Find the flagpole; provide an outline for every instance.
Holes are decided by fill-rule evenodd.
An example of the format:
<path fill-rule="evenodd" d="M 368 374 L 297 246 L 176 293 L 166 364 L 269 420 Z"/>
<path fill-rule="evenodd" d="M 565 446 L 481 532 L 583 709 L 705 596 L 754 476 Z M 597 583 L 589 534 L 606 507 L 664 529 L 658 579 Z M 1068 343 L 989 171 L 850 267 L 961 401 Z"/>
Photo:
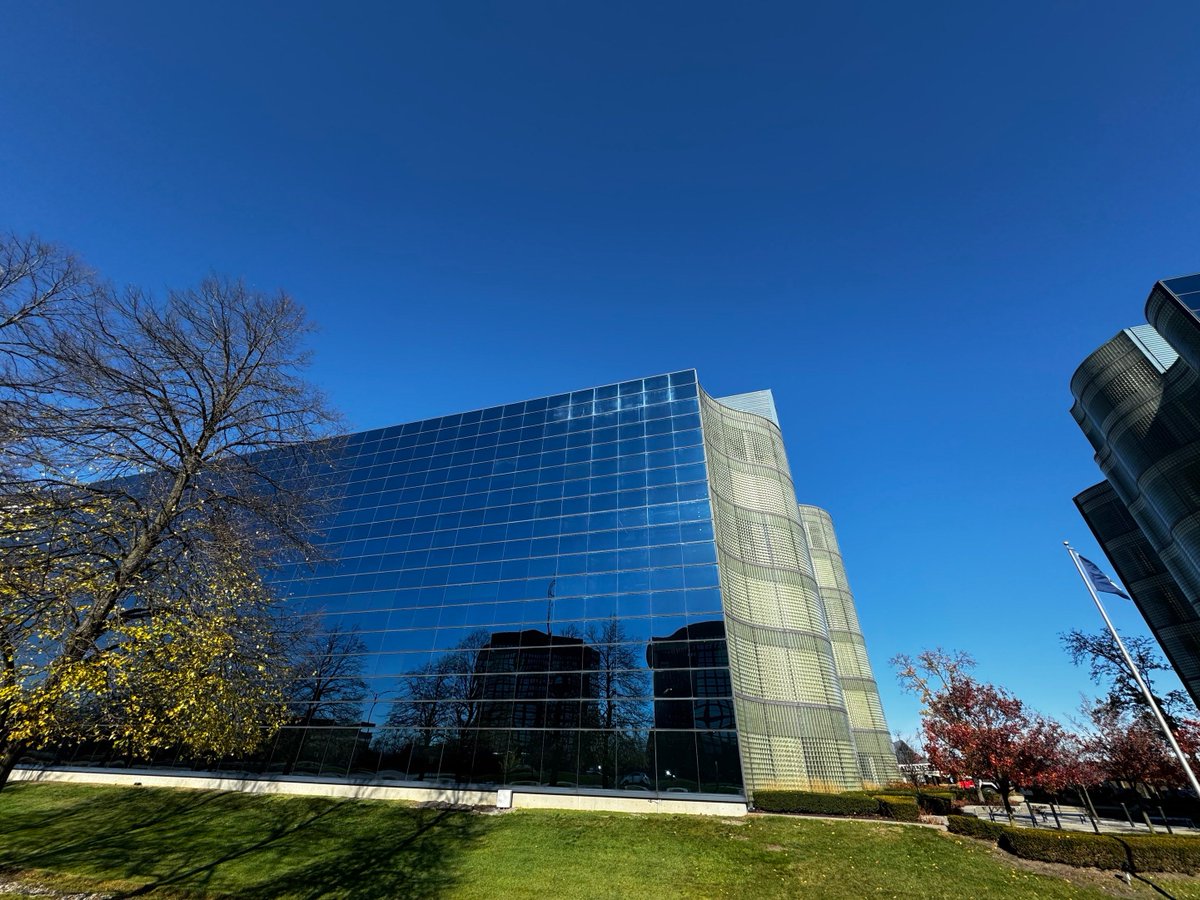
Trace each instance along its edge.
<path fill-rule="evenodd" d="M 1200 784 L 1172 732 L 1150 690 L 1117 632 L 1103 605 L 1091 580 L 1085 573 L 1079 561 L 1078 553 L 1065 541 L 1063 542 L 1081 578 L 1084 582 L 1133 676 L 1186 775 L 1197 797 L 1200 798 Z"/>

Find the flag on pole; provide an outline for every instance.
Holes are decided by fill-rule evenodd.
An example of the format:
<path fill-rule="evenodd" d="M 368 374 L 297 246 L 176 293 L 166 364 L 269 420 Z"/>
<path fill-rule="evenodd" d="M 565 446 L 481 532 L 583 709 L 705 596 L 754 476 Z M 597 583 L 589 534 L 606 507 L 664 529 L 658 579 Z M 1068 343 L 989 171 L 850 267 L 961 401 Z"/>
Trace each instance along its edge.
<path fill-rule="evenodd" d="M 1126 599 L 1132 599 L 1115 584 L 1096 564 L 1076 553 L 1079 562 L 1083 571 L 1093 587 L 1096 591 L 1114 594 Z"/>

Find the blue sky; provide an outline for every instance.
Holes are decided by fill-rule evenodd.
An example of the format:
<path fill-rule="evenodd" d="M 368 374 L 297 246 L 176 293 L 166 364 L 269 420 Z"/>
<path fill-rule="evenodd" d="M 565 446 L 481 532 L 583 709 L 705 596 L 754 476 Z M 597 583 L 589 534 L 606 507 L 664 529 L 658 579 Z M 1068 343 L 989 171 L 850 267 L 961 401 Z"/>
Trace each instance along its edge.
<path fill-rule="evenodd" d="M 1142 323 L 1142 305 L 1154 279 L 1200 269 L 1200 55 L 1195 52 L 1200 6 L 1188 3 L 886 4 L 524 3 L 389 4 L 79 3 L 12 4 L 0 59 L 0 226 L 66 243 L 115 280 L 164 289 L 218 270 L 295 293 L 319 325 L 313 375 L 355 427 L 370 427 L 693 366 L 711 394 L 774 388 L 800 498 L 832 511 L 892 727 L 913 730 L 918 707 L 896 689 L 888 657 L 934 644 L 973 652 L 981 676 L 1005 684 L 1045 713 L 1069 714 L 1089 685 L 1058 648 L 1057 632 L 1099 622 L 1060 543 L 1066 538 L 1100 559 L 1070 499 L 1100 476 L 1069 413 L 1068 378 L 1085 355 L 1124 326 Z M 1119 626 L 1143 630 L 1135 611 L 1113 604 Z"/>

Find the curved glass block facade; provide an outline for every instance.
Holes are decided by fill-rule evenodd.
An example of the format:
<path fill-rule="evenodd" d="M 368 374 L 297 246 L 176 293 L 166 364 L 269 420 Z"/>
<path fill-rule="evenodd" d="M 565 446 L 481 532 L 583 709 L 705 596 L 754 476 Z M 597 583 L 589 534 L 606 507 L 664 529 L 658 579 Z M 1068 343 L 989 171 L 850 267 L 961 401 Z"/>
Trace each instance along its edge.
<path fill-rule="evenodd" d="M 759 415 L 727 409 L 706 396 L 689 370 L 349 435 L 327 451 L 335 510 L 322 532 L 320 564 L 283 564 L 269 577 L 311 627 L 289 723 L 261 754 L 223 766 L 239 772 L 426 784 L 670 795 L 742 795 L 766 785 L 842 789 L 896 776 L 867 739 L 882 720 L 862 645 L 828 517 L 814 510 L 811 527 L 825 549 L 816 557 L 834 573 L 823 589 L 790 479 L 779 429 Z M 836 603 L 836 629 L 828 623 L 822 590 Z M 188 764 L 165 753 L 158 765 Z"/>
<path fill-rule="evenodd" d="M 1095 459 L 1107 480 L 1077 495 L 1075 502 L 1194 700 L 1200 703 L 1200 369 L 1200 319 L 1194 310 L 1200 305 L 1200 275 L 1158 281 L 1146 302 L 1148 325 L 1125 330 L 1091 354 L 1073 375 L 1070 387 L 1075 400 L 1071 413 L 1095 450 Z"/>
<path fill-rule="evenodd" d="M 828 516 L 814 507 L 799 508 L 779 428 L 768 419 L 704 396 L 702 406 L 720 576 L 743 770 L 748 789 L 787 788 L 836 791 L 899 779 L 890 742 Z M 864 743 L 860 752 L 842 677 L 846 677 Z M 834 629 L 816 570 L 820 566 L 833 609 Z M 810 528 L 823 548 L 815 558 L 810 543 Z"/>
<path fill-rule="evenodd" d="M 869 661 L 863 636 L 831 518 L 825 510 L 813 506 L 801 505 L 799 509 L 809 548 L 818 588 L 826 614 L 838 680 L 842 688 L 858 759 L 860 777 L 864 783 L 884 784 L 899 779 L 897 763 L 878 690 Z"/>

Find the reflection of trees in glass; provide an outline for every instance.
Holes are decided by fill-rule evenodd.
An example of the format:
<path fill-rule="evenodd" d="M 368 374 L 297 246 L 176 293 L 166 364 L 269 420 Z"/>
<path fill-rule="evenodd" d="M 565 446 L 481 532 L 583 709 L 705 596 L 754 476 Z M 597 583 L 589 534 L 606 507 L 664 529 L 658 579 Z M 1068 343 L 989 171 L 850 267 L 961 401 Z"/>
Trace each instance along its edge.
<path fill-rule="evenodd" d="M 647 727 L 652 722 L 652 715 L 644 698 L 648 696 L 649 680 L 636 645 L 628 643 L 629 637 L 622 622 L 613 615 L 599 625 L 589 624 L 586 634 L 597 655 L 596 693 L 598 697 L 598 726 L 607 729 L 634 729 Z"/>
<path fill-rule="evenodd" d="M 649 679 L 641 661 L 640 645 L 629 643 L 630 638 L 622 622 L 613 615 L 605 621 L 588 625 L 587 639 L 595 652 L 596 672 L 593 676 L 596 701 L 591 705 L 584 725 L 601 730 L 589 732 L 587 738 L 591 746 L 587 755 L 601 761 L 595 765 L 603 788 L 613 787 L 616 772 L 626 773 L 644 767 L 647 738 L 645 729 L 652 725 L 652 714 L 646 698 L 649 691 Z"/>
<path fill-rule="evenodd" d="M 482 687 L 477 672 L 479 656 L 491 637 L 485 628 L 471 633 L 453 649 L 421 669 L 407 673 L 402 679 L 401 698 L 395 702 L 375 743 L 376 750 L 403 754 L 418 780 L 423 778 L 426 766 L 412 758 L 426 753 L 436 744 L 466 742 L 470 730 L 479 724 Z"/>
<path fill-rule="evenodd" d="M 351 724 L 359 722 L 368 686 L 362 677 L 364 655 L 368 650 L 355 629 L 347 631 L 338 626 L 327 631 L 313 632 L 302 639 L 296 653 L 297 661 L 289 695 L 289 707 L 294 724 L 307 726 L 319 720 L 332 724 Z"/>
<path fill-rule="evenodd" d="M 299 768 L 305 757 L 319 769 L 328 759 L 334 768 L 349 766 L 358 740 L 358 732 L 367 685 L 362 676 L 364 655 L 367 649 L 356 629 L 350 630 L 335 627 L 325 631 L 313 630 L 301 637 L 294 652 L 295 663 L 288 693 L 288 704 L 292 727 L 282 730 L 277 740 L 275 760 L 283 759 L 283 773 L 289 773 Z"/>
<path fill-rule="evenodd" d="M 415 781 L 437 776 L 479 781 L 529 779 L 549 784 L 574 783 L 580 753 L 589 759 L 590 775 L 608 787 L 616 785 L 616 773 L 645 769 L 647 730 L 652 721 L 649 678 L 641 658 L 644 646 L 633 643 L 624 625 L 614 616 L 581 629 L 571 624 L 558 635 L 534 630 L 491 633 L 481 628 L 422 669 L 407 673 L 401 680 L 400 694 L 373 747 L 393 757 L 387 767 L 406 771 Z"/>

